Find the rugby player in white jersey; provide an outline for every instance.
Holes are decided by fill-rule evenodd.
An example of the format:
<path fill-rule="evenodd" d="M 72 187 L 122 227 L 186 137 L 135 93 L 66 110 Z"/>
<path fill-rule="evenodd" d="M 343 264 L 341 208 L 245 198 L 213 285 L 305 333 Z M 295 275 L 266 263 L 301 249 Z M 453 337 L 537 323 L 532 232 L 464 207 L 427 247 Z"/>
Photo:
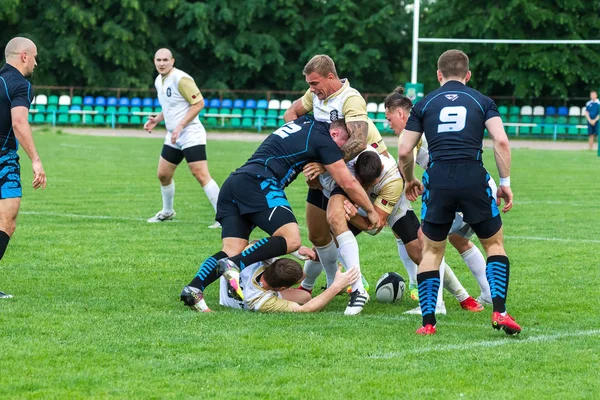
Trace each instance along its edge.
<path fill-rule="evenodd" d="M 202 186 L 207 197 L 216 212 L 216 206 L 219 193 L 219 187 L 209 174 L 206 152 L 206 132 L 198 117 L 199 112 L 204 108 L 204 100 L 192 77 L 186 73 L 174 67 L 175 60 L 169 49 L 163 48 L 157 51 L 154 58 L 154 64 L 159 74 L 155 81 L 155 85 L 162 110 L 158 115 L 149 117 L 143 128 L 150 133 L 161 121 L 165 121 L 167 132 L 158 165 L 158 178 L 161 184 L 163 207 L 154 217 L 150 218 L 147 222 L 161 222 L 173 219 L 176 214 L 173 207 L 175 188 L 173 176 L 180 162 L 185 158 L 192 173 Z M 208 228 L 219 228 L 220 224 L 216 222 Z"/>
<path fill-rule="evenodd" d="M 380 153 L 387 155 L 387 148 L 379 132 L 372 121 L 368 118 L 365 101 L 358 91 L 350 86 L 350 82 L 346 79 L 340 79 L 337 73 L 334 61 L 328 55 L 315 55 L 302 70 L 309 88 L 303 96 L 295 101 L 285 113 L 283 119 L 288 122 L 312 111 L 316 120 L 330 123 L 339 119 L 345 119 L 349 138 L 341 149 L 344 155 L 345 162 L 351 160 L 369 145 Z M 315 247 L 319 258 L 325 264 L 334 268 L 326 272 L 331 282 L 337 270 L 337 248 L 326 219 L 327 199 L 323 195 L 316 180 L 312 180 L 309 184 L 306 209 L 306 221 L 309 233 L 308 237 Z M 313 269 L 320 272 L 323 267 L 317 262 L 308 261 L 305 265 L 305 270 Z M 361 280 L 358 285 L 362 294 L 364 286 Z M 353 236 L 346 238 L 350 241 L 356 241 Z"/>

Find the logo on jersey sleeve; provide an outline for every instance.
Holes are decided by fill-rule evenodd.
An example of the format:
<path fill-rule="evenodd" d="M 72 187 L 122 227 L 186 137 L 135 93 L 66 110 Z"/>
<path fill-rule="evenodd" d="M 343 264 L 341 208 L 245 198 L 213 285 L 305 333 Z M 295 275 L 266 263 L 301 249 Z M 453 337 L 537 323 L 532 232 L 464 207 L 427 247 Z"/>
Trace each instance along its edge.
<path fill-rule="evenodd" d="M 167 97 L 171 97 L 172 93 L 172 92 L 171 88 L 167 88 L 166 93 Z"/>
<path fill-rule="evenodd" d="M 332 110 L 330 113 L 330 121 L 335 121 L 339 119 L 339 114 L 337 110 Z"/>
<path fill-rule="evenodd" d="M 454 100 L 458 99 L 459 95 L 457 94 L 448 94 L 444 96 L 451 101 L 456 101 Z"/>

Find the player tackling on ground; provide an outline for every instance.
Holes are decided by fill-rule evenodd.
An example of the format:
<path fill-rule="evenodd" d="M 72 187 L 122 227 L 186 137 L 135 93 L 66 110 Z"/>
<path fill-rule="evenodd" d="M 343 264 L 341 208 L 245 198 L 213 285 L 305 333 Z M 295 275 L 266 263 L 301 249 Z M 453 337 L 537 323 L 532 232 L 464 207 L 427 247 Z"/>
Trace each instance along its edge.
<path fill-rule="evenodd" d="M 400 164 L 406 183 L 406 195 L 412 202 L 422 193 L 422 230 L 424 234 L 424 248 L 417 278 L 419 286 L 419 300 L 422 311 L 423 323 L 416 333 L 423 335 L 430 335 L 436 332 L 435 306 L 440 285 L 439 266 L 445 250 L 446 240 L 457 211 L 463 211 L 464 221 L 470 225 L 479 238 L 488 257 L 486 271 L 491 290 L 493 306 L 492 326 L 509 334 L 519 333 L 522 329 L 506 311 L 506 300 L 509 278 L 509 260 L 504 250 L 502 224 L 498 207 L 500 202 L 494 201 L 489 183 L 489 175 L 482 163 L 483 134 L 486 128 L 493 142 L 495 158 L 500 177 L 497 198 L 506 201 L 502 212 L 507 212 L 512 208 L 513 196 L 510 186 L 510 146 L 495 103 L 489 98 L 466 86 L 471 76 L 468 56 L 460 50 L 448 50 L 438 58 L 437 78 L 442 87 L 429 94 L 412 109 L 399 150 Z M 424 132 L 429 145 L 430 163 L 423 176 L 423 185 L 415 177 L 413 151 Z"/>

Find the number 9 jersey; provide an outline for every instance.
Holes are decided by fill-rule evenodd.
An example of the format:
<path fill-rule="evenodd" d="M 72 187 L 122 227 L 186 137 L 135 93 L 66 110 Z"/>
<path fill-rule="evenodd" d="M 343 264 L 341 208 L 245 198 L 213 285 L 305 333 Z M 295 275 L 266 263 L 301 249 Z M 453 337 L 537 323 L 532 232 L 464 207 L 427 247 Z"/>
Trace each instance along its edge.
<path fill-rule="evenodd" d="M 437 161 L 470 160 L 481 160 L 482 148 L 486 121 L 492 117 L 501 117 L 493 100 L 458 81 L 449 81 L 442 86 L 429 94 L 415 105 L 412 110 L 405 129 L 409 131 L 424 133 L 429 146 L 429 159 L 430 163 Z"/>

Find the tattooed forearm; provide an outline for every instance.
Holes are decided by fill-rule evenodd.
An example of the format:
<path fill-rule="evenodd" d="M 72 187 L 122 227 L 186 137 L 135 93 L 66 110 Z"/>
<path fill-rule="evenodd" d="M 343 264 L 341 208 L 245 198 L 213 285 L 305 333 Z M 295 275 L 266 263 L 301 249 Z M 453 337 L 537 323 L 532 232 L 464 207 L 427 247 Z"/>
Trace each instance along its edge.
<path fill-rule="evenodd" d="M 352 159 L 367 147 L 368 126 L 367 122 L 361 121 L 357 121 L 355 122 L 348 122 L 346 125 L 349 137 L 348 141 L 342 146 L 341 150 L 344 156 L 344 161 L 348 161 Z"/>

